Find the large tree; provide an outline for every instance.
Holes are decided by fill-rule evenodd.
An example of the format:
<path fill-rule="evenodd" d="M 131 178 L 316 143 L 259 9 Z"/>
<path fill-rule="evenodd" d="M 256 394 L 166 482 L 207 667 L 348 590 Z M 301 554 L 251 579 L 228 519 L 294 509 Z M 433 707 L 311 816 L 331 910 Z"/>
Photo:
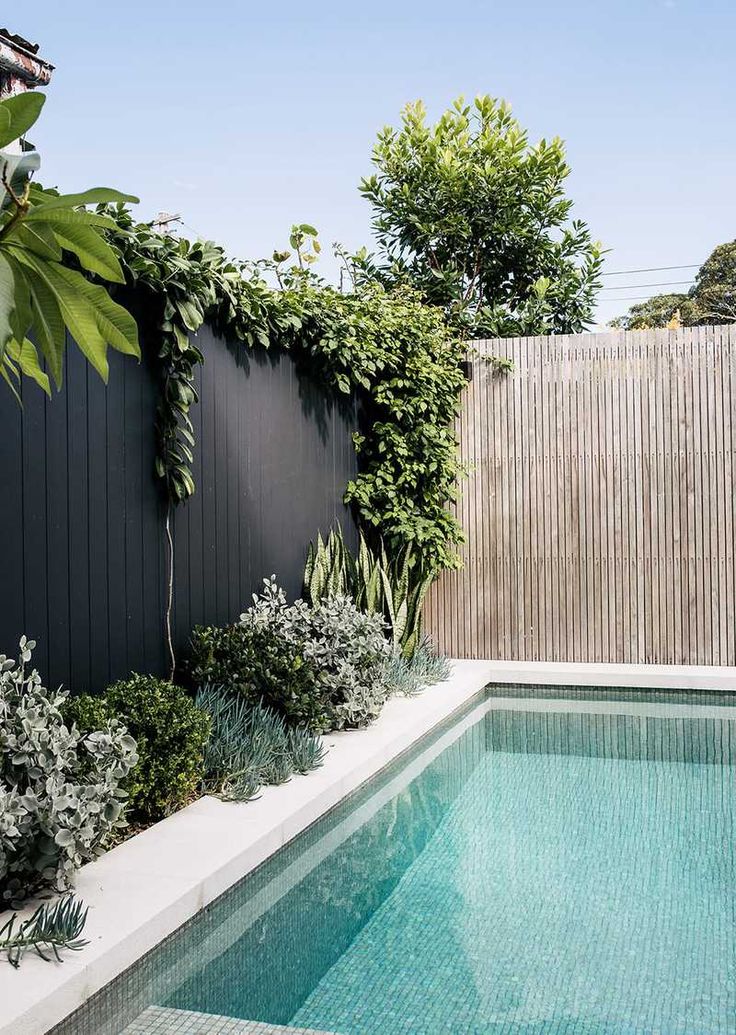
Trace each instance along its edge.
<path fill-rule="evenodd" d="M 373 277 L 391 286 L 404 282 L 416 287 L 426 301 L 441 306 L 459 329 L 473 337 L 582 331 L 591 321 L 601 265 L 601 246 L 593 241 L 585 222 L 569 220 L 572 204 L 564 189 L 569 170 L 560 138 L 531 144 L 507 103 L 482 95 L 469 105 L 459 98 L 435 125 L 428 125 L 422 102 L 406 105 L 398 129 L 387 127 L 379 134 L 372 156 L 376 171 L 362 181 L 360 190 L 373 206 L 373 228 L 379 251 L 375 254 L 359 253 L 356 264 L 358 276 Z"/>
<path fill-rule="evenodd" d="M 692 326 L 706 324 L 720 324 L 736 322 L 736 240 L 718 245 L 699 269 L 693 285 L 688 292 L 656 295 L 631 307 L 625 315 L 612 321 L 612 326 L 629 330 L 665 327 L 669 325 Z"/>

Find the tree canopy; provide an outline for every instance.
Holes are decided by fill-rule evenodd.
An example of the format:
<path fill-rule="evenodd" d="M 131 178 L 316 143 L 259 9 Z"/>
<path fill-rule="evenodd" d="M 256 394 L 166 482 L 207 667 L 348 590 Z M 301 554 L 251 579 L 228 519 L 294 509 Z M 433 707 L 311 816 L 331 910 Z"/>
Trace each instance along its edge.
<path fill-rule="evenodd" d="M 356 276 L 380 280 L 387 287 L 405 283 L 418 290 L 425 301 L 443 308 L 453 326 L 469 337 L 582 331 L 591 322 L 603 252 L 583 221 L 569 219 L 573 203 L 565 194 L 565 181 L 569 174 L 563 141 L 556 137 L 532 145 L 506 102 L 482 95 L 469 105 L 460 97 L 435 125 L 428 125 L 425 107 L 420 101 L 404 107 L 400 128 L 383 128 L 372 153 L 375 172 L 363 180 L 359 189 L 373 207 L 373 228 L 379 251 L 373 254 L 363 250 L 353 257 Z"/>

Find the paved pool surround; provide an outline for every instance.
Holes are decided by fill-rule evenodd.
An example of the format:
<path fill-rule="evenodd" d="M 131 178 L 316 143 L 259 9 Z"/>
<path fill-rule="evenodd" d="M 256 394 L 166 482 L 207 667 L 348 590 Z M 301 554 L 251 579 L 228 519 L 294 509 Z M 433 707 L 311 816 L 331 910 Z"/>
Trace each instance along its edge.
<path fill-rule="evenodd" d="M 76 891 L 90 908 L 85 935 L 91 943 L 80 953 L 66 953 L 64 964 L 46 963 L 29 953 L 19 971 L 0 963 L 0 1035 L 44 1035 L 133 963 L 350 793 L 469 701 L 490 683 L 736 690 L 736 668 L 525 663 L 481 661 L 455 661 L 449 679 L 416 697 L 391 699 L 375 724 L 364 731 L 328 735 L 325 739 L 328 751 L 323 768 L 281 786 L 265 788 L 257 800 L 246 804 L 224 803 L 208 796 L 125 842 L 79 872 Z"/>

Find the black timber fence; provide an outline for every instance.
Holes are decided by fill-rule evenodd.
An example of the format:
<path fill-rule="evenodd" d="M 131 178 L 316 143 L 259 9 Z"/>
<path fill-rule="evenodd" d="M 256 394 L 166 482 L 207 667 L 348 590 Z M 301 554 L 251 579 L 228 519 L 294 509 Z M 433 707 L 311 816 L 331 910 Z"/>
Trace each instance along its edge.
<path fill-rule="evenodd" d="M 24 385 L 22 409 L 0 385 L 0 461 L 4 490 L 0 511 L 0 542 L 3 548 L 0 602 L 0 653 L 16 656 L 18 639 L 23 633 L 37 641 L 34 662 L 49 686 L 95 691 L 132 671 L 160 674 L 167 672 L 164 626 L 166 598 L 165 498 L 154 473 L 156 385 L 151 365 L 110 352 L 110 379 L 107 388 L 74 346 L 68 349 L 62 391 L 49 401 L 33 383 Z M 176 508 L 173 528 L 175 544 L 173 638 L 179 656 L 196 624 L 223 624 L 239 616 L 265 576 L 274 573 L 290 596 L 299 594 L 307 543 L 338 520 L 353 541 L 356 529 L 341 496 L 357 465 L 351 436 L 357 422 L 353 404 L 338 406 L 319 385 L 300 374 L 288 354 L 252 353 L 230 349 L 206 327 L 196 337 L 206 359 L 198 374 L 199 403 L 191 410 L 196 440 L 194 470 L 196 495 Z"/>

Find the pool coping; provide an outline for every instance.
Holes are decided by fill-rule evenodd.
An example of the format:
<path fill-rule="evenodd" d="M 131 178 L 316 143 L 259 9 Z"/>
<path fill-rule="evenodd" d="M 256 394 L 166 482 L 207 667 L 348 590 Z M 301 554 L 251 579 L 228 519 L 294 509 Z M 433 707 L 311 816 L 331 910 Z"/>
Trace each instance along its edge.
<path fill-rule="evenodd" d="M 318 770 L 280 786 L 264 788 L 257 800 L 245 804 L 225 803 L 207 796 L 122 844 L 80 870 L 75 890 L 90 908 L 85 936 L 91 943 L 79 953 L 66 953 L 63 964 L 46 963 L 29 953 L 19 971 L 0 963 L 0 1035 L 44 1035 L 152 948 L 335 805 L 467 703 L 489 683 L 721 690 L 736 690 L 736 668 L 585 664 L 454 660 L 450 678 L 415 697 L 390 699 L 378 720 L 369 729 L 328 735 L 326 763 Z"/>

